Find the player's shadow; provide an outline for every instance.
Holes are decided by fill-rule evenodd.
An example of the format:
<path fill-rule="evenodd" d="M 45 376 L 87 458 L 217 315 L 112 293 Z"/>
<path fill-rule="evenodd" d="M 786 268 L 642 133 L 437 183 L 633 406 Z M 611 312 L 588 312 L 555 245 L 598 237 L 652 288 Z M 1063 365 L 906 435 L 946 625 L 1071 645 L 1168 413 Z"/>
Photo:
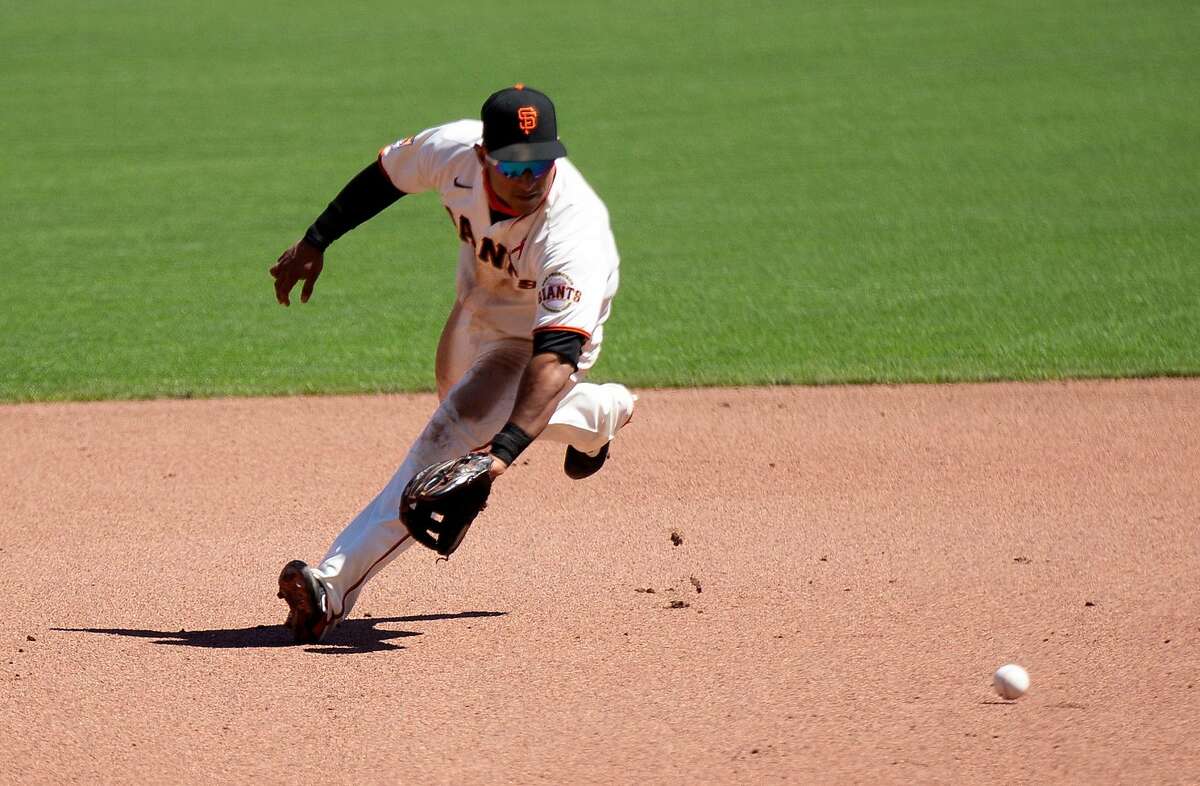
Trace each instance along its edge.
<path fill-rule="evenodd" d="M 346 620 L 328 634 L 321 643 L 305 646 L 306 651 L 325 654 L 354 654 L 387 650 L 404 649 L 402 645 L 391 643 L 392 640 L 422 635 L 422 632 L 379 627 L 388 624 L 455 620 L 503 616 L 508 612 L 492 611 L 467 611 L 456 613 L 401 616 L 397 617 L 365 617 Z M 50 628 L 55 631 L 89 633 L 152 639 L 154 644 L 219 649 L 244 649 L 300 646 L 294 642 L 291 632 L 281 625 L 258 625 L 247 628 L 165 631 L 123 628 Z"/>

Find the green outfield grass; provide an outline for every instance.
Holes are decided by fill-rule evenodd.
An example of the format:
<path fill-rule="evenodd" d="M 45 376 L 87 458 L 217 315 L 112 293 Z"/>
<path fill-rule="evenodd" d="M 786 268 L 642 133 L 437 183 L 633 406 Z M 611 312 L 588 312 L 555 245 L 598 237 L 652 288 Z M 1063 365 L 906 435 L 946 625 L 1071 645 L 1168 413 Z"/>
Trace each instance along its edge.
<path fill-rule="evenodd" d="M 560 4 L 237 3 L 7 3 L 0 33 L 0 166 L 5 192 L 0 310 L 0 400 L 406 390 L 431 388 L 435 340 L 452 297 L 455 238 L 435 196 L 409 197 L 334 246 L 311 304 L 277 307 L 265 269 L 383 143 L 436 123 L 474 115 L 491 89 L 522 80 L 556 98 L 563 141 L 610 208 L 622 257 L 622 284 L 597 375 L 639 385 L 877 382 L 1199 374 L 1200 356 L 1200 14 L 1191 2 L 921 2 L 822 4 L 801 2 Z"/>

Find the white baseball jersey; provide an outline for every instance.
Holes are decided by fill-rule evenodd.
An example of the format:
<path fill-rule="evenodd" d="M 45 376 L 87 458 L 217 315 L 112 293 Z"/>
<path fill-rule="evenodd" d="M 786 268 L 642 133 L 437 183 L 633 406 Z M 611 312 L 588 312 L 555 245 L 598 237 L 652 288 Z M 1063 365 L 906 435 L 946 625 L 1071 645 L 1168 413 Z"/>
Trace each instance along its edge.
<path fill-rule="evenodd" d="M 604 204 L 566 157 L 558 159 L 548 196 L 531 214 L 493 223 L 482 168 L 472 147 L 483 139 L 481 121 L 463 120 L 429 129 L 385 147 L 380 154 L 381 165 L 396 188 L 411 194 L 437 189 L 461 242 L 457 273 L 457 297 L 465 309 L 500 334 L 524 338 L 544 329 L 576 332 L 585 338 L 578 366 L 581 371 L 590 368 L 598 357 L 603 331 L 619 281 L 619 258 Z"/>

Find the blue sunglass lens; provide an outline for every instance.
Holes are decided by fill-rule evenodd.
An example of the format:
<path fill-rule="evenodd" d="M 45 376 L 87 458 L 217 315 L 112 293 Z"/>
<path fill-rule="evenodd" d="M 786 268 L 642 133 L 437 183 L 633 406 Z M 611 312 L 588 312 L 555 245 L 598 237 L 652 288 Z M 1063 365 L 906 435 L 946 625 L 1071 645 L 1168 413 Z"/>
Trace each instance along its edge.
<path fill-rule="evenodd" d="M 554 164 L 554 160 L 543 160 L 539 161 L 526 161 L 522 162 L 510 161 L 497 161 L 497 168 L 504 176 L 515 179 L 521 177 L 525 171 L 529 171 L 534 178 L 539 178 L 546 174 Z"/>

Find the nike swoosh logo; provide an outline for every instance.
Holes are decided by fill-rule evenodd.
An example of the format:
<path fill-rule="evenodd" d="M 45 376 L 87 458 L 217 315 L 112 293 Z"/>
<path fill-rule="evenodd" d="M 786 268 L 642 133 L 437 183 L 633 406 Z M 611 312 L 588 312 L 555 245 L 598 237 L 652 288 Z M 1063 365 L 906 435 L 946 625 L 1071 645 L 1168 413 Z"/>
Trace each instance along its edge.
<path fill-rule="evenodd" d="M 473 185 L 460 183 L 457 177 L 455 177 L 453 183 L 455 187 L 466 189 L 473 189 Z"/>

